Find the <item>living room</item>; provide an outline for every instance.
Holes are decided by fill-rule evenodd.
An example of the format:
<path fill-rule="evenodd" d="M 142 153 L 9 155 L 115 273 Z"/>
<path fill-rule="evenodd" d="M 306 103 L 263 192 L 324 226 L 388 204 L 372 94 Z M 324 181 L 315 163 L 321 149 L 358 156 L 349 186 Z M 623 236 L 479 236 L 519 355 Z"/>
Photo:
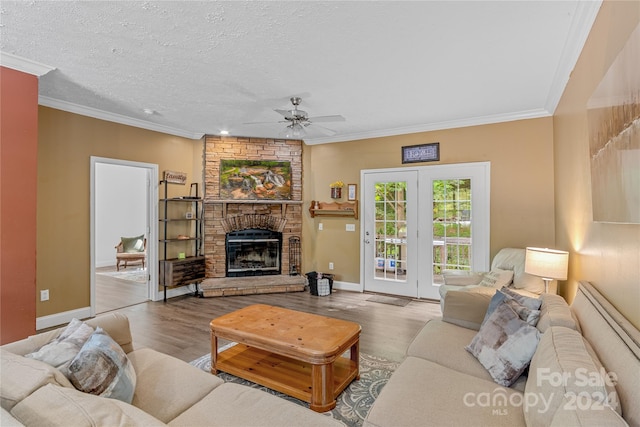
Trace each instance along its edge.
<path fill-rule="evenodd" d="M 603 293 L 637 325 L 638 277 L 638 225 L 598 223 L 591 221 L 589 166 L 585 161 L 587 150 L 586 123 L 574 121 L 573 115 L 590 95 L 601 76 L 594 75 L 594 69 L 605 70 L 634 27 L 637 16 L 634 4 L 604 4 L 553 117 L 457 128 L 329 144 L 305 145 L 303 153 L 304 203 L 328 198 L 328 185 L 337 179 L 350 183 L 359 183 L 361 169 L 400 167 L 400 147 L 437 141 L 441 143 L 440 164 L 491 161 L 491 257 L 502 247 L 543 246 L 561 248 L 570 251 L 569 279 L 561 284 L 559 293 L 571 301 L 579 279 L 585 278 L 601 284 Z M 37 126 L 30 128 L 38 134 L 29 153 L 37 152 L 37 169 L 11 161 L 11 154 L 3 156 L 3 163 L 18 165 L 10 182 L 34 183 L 30 192 L 24 185 L 3 206 L 24 205 L 24 194 L 38 195 L 31 205 L 34 213 L 37 204 L 38 217 L 15 211 L 3 216 L 3 223 L 23 224 L 17 241 L 31 242 L 26 257 L 27 275 L 24 266 L 7 275 L 14 280 L 3 280 L 3 292 L 18 293 L 23 302 L 3 310 L 3 336 L 11 336 L 5 329 L 19 324 L 19 336 L 36 331 L 36 320 L 84 309 L 90 305 L 89 278 L 89 156 L 96 156 L 159 164 L 159 170 L 180 170 L 196 181 L 202 174 L 203 141 L 177 137 L 40 106 L 32 117 L 37 117 Z M 326 221 L 324 232 L 315 231 L 317 221 L 303 215 L 303 271 L 325 270 L 329 262 L 336 262 L 337 282 L 359 283 L 359 233 L 343 233 L 344 221 Z M 14 83 L 31 89 L 18 95 L 22 100 L 31 92 L 31 111 L 36 106 L 37 80 L 26 77 L 26 81 Z M 49 301 L 36 301 L 35 294 L 49 288 L 51 297 Z M 26 230 L 37 234 L 37 247 L 34 239 L 25 239 Z M 5 233 L 2 245 L 14 246 Z M 3 82 L 10 84 L 6 73 L 3 68 Z M 2 130 L 8 132 L 6 119 Z"/>
<path fill-rule="evenodd" d="M 304 145 L 302 153 L 302 269 L 324 271 L 330 263 L 335 263 L 336 287 L 347 290 L 360 284 L 360 225 L 356 222 L 356 233 L 345 232 L 345 219 L 323 220 L 324 230 L 318 231 L 318 221 L 306 212 L 311 200 L 326 200 L 331 182 L 360 183 L 361 169 L 402 168 L 401 147 L 434 142 L 440 142 L 439 164 L 491 162 L 491 219 L 490 254 L 492 259 L 501 248 L 534 246 L 559 248 L 569 252 L 569 279 L 559 284 L 559 292 L 570 304 L 576 295 L 579 281 L 587 280 L 636 327 L 640 327 L 640 225 L 593 221 L 587 114 L 587 101 L 640 21 L 640 5 L 636 2 L 605 1 L 602 6 L 553 116 L 316 145 Z M 2 109 L 2 282 L 0 286 L 2 343 L 16 341 L 41 330 L 68 322 L 73 317 L 86 317 L 92 303 L 90 285 L 90 158 L 94 156 L 157 164 L 160 170 L 185 171 L 191 181 L 202 183 L 205 140 L 181 137 L 124 125 L 38 105 L 38 80 L 32 75 L 2 67 L 2 106 L 15 105 L 21 108 Z M 40 291 L 48 289 L 50 300 L 40 301 Z M 216 137 L 232 145 L 239 137 Z"/>

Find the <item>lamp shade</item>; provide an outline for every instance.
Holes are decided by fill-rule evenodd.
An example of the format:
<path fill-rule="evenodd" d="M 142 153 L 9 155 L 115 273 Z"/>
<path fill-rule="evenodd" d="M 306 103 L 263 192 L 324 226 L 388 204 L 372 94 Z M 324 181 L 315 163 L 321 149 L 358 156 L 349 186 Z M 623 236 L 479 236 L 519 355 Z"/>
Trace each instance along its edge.
<path fill-rule="evenodd" d="M 526 247 L 525 270 L 526 273 L 548 279 L 563 280 L 567 280 L 568 260 L 568 252 L 552 249 L 542 248 Z"/>

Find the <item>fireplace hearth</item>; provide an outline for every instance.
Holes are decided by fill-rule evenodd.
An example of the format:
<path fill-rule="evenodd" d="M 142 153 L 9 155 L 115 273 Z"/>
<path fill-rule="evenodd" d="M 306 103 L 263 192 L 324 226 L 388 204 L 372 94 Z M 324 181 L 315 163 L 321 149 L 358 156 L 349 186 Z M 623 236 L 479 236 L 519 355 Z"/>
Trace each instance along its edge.
<path fill-rule="evenodd" d="M 226 254 L 226 277 L 237 277 L 271 275 L 281 275 L 282 233 L 276 231 L 260 229 L 246 229 L 227 233 L 225 246 Z"/>

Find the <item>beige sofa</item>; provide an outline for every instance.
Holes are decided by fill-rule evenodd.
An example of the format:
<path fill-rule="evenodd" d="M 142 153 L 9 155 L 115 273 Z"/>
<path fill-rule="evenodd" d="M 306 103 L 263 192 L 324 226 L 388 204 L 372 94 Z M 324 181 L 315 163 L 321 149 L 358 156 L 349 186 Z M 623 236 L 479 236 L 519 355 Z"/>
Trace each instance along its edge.
<path fill-rule="evenodd" d="M 444 316 L 450 321 L 434 320 L 427 323 L 408 348 L 406 357 L 377 398 L 365 421 L 365 426 L 507 426 L 640 426 L 640 332 L 632 325 L 587 282 L 582 282 L 571 308 L 557 295 L 543 294 L 540 318 L 536 326 L 540 333 L 540 340 L 533 355 L 527 376 L 523 376 L 510 387 L 499 386 L 476 358 L 464 349 L 474 337 L 487 309 L 491 297 L 462 291 L 448 291 L 446 302 Z M 606 373 L 611 380 L 604 381 L 600 373 Z"/>
<path fill-rule="evenodd" d="M 277 426 L 294 425 L 317 426 L 339 426 L 343 424 L 329 417 L 261 391 L 236 384 L 226 383 L 217 377 L 170 356 L 146 348 L 134 349 L 128 320 L 123 314 L 114 313 L 86 321 L 93 327 L 100 326 L 119 344 L 134 367 L 136 378 L 135 390 L 131 405 L 122 401 L 80 392 L 73 387 L 60 371 L 42 362 L 22 356 L 38 349 L 59 334 L 61 329 L 36 335 L 1 347 L 0 392 L 2 408 L 0 426 L 108 426 L 127 425 L 154 426 L 159 425 L 186 426 Z"/>

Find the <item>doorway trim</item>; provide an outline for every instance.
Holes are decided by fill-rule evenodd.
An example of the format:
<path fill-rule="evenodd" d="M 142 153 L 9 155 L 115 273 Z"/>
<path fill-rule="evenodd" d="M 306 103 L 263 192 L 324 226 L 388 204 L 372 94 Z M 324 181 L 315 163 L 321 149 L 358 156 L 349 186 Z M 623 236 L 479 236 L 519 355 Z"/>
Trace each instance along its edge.
<path fill-rule="evenodd" d="M 150 299 L 154 301 L 160 300 L 161 296 L 158 290 L 158 277 L 157 268 L 150 268 L 158 265 L 157 245 L 152 242 L 157 242 L 158 206 L 158 165 L 149 163 L 91 156 L 90 161 L 90 316 L 94 317 L 96 313 L 96 285 L 95 281 L 96 269 L 95 265 L 96 261 L 95 235 L 96 229 L 96 164 L 105 164 L 147 169 L 147 206 L 148 218 L 147 234 L 149 243 L 147 247 L 147 262 L 150 278 L 148 282 L 149 290 L 148 294 Z"/>

